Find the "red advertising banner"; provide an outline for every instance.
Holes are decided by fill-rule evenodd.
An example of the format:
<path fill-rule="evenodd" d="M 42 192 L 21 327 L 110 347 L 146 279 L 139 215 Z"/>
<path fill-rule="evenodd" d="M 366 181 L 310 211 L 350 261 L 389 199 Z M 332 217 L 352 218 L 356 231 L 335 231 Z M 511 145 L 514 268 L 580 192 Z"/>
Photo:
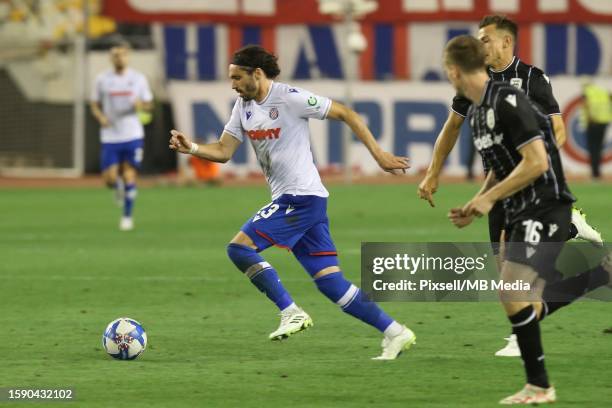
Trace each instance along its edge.
<path fill-rule="evenodd" d="M 612 0 L 468 0 L 458 2 L 434 0 L 378 0 L 378 10 L 366 16 L 365 21 L 376 23 L 387 23 L 430 21 L 478 21 L 485 14 L 505 14 L 520 23 L 612 23 Z M 130 0 L 113 0 L 104 2 L 104 14 L 122 22 L 218 22 L 260 25 L 330 23 L 334 18 L 318 13 L 318 0 Z"/>

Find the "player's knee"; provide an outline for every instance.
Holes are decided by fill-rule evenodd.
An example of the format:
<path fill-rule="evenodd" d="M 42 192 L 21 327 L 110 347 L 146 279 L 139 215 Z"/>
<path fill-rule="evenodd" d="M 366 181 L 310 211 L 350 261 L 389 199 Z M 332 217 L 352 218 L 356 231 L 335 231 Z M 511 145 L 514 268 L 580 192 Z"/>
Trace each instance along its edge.
<path fill-rule="evenodd" d="M 322 269 L 317 272 L 312 276 L 315 280 L 332 273 L 339 272 L 341 271 L 339 267 L 337 266 L 330 266 L 323 269 Z"/>
<path fill-rule="evenodd" d="M 137 171 L 134 167 L 130 166 L 126 166 L 123 171 L 123 172 L 122 176 L 126 183 L 135 183 L 137 178 Z"/>
<path fill-rule="evenodd" d="M 338 264 L 338 260 L 336 255 L 311 255 L 307 253 L 293 252 L 296 258 L 311 277 L 315 278 L 334 272 L 340 271 Z M 334 266 L 337 270 L 333 270 Z"/>
<path fill-rule="evenodd" d="M 264 267 L 261 264 L 265 263 L 263 259 L 254 249 L 244 245 L 233 243 L 227 245 L 227 254 L 230 259 L 236 266 L 240 270 L 245 273 L 250 274 L 253 269 L 257 269 L 257 265 Z"/>

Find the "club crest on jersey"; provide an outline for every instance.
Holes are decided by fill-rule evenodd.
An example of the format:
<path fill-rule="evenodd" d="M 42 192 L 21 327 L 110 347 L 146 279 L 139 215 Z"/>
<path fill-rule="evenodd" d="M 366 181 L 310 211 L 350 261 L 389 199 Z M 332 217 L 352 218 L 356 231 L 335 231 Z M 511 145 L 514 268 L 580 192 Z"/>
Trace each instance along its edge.
<path fill-rule="evenodd" d="M 511 78 L 510 80 L 510 84 L 515 87 L 519 89 L 523 88 L 522 87 L 522 82 L 523 82 L 522 78 Z"/>
<path fill-rule="evenodd" d="M 495 126 L 495 115 L 493 109 L 489 108 L 486 115 L 486 122 L 487 126 L 489 129 L 493 129 Z"/>
<path fill-rule="evenodd" d="M 277 108 L 276 107 L 272 107 L 269 112 L 269 117 L 273 120 L 277 119 L 279 115 L 279 112 Z"/>
<path fill-rule="evenodd" d="M 246 114 L 246 119 L 249 120 L 252 115 L 252 112 L 251 111 L 247 111 Z"/>

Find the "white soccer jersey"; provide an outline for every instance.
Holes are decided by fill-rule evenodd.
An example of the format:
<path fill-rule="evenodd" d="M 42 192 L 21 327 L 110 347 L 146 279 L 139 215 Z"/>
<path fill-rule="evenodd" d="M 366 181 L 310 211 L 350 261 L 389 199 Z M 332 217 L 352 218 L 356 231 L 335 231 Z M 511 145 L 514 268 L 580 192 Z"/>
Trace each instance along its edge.
<path fill-rule="evenodd" d="M 90 100 L 101 103 L 103 112 L 110 122 L 110 126 L 101 128 L 101 143 L 120 143 L 144 138 L 144 130 L 134 107 L 134 102 L 138 100 L 149 103 L 153 98 L 148 82 L 145 76 L 139 72 L 128 68 L 122 74 L 118 74 L 113 70 L 109 70 L 98 75 L 96 79 Z"/>
<path fill-rule="evenodd" d="M 253 100 L 246 101 L 239 97 L 233 108 L 231 117 L 224 130 L 242 142 L 246 136 L 251 142 L 260 165 L 271 189 L 272 199 L 277 199 L 281 194 L 328 196 L 329 194 L 322 183 L 312 155 L 308 119 L 313 118 L 321 120 L 325 118 L 331 106 L 331 99 L 312 94 L 314 93 L 282 83 L 272 82 L 268 95 L 260 104 Z"/>

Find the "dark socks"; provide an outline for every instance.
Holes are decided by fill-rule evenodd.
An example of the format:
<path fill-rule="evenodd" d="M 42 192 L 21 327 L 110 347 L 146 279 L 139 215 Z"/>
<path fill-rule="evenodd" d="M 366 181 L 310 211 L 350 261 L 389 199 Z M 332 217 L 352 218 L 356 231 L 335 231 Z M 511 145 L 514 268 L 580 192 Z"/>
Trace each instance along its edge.
<path fill-rule="evenodd" d="M 540 320 L 556 311 L 562 307 L 566 306 L 587 293 L 609 283 L 610 278 L 608 273 L 601 265 L 572 277 L 550 284 L 546 285 L 542 296 L 544 304 L 543 311 Z"/>
<path fill-rule="evenodd" d="M 521 351 L 521 357 L 523 360 L 528 383 L 543 388 L 549 388 L 549 384 L 544 362 L 544 356 L 540 333 L 539 322 L 537 318 L 536 313 L 532 305 L 529 305 L 514 315 L 508 317 L 512 324 L 514 334 L 516 334 L 519 347 Z"/>

